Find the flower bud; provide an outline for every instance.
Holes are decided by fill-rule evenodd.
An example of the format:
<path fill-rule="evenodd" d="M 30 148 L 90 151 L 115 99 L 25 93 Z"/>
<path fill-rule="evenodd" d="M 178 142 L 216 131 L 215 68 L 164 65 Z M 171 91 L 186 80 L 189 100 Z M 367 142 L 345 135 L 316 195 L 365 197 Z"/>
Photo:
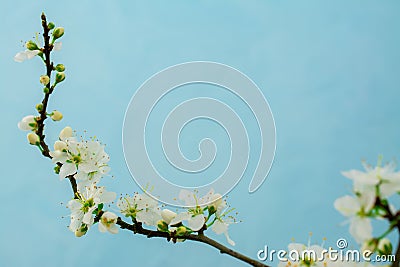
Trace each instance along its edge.
<path fill-rule="evenodd" d="M 48 25 L 49 30 L 50 30 L 54 29 L 55 25 L 53 22 L 49 22 Z"/>
<path fill-rule="evenodd" d="M 64 72 L 58 72 L 56 75 L 56 80 L 55 78 L 56 83 L 59 83 L 65 80 L 65 76 Z"/>
<path fill-rule="evenodd" d="M 54 168 L 54 172 L 57 174 L 59 174 L 60 170 L 61 167 L 58 165 L 57 164 Z"/>
<path fill-rule="evenodd" d="M 49 93 L 49 88 L 48 87 L 44 87 L 43 90 L 43 91 L 45 94 Z"/>
<path fill-rule="evenodd" d="M 56 110 L 54 110 L 51 116 L 51 119 L 54 121 L 60 121 L 63 117 L 62 113 Z"/>
<path fill-rule="evenodd" d="M 163 209 L 161 212 L 161 216 L 165 223 L 166 222 L 168 226 L 170 223 L 177 215 L 176 213 L 168 209 Z"/>
<path fill-rule="evenodd" d="M 50 81 L 50 78 L 46 75 L 41 75 L 40 78 L 40 83 L 41 83 L 46 86 Z"/>
<path fill-rule="evenodd" d="M 176 230 L 176 235 L 178 236 L 182 236 L 186 234 L 187 230 L 185 226 L 179 226 Z"/>
<path fill-rule="evenodd" d="M 79 229 L 76 230 L 74 234 L 75 234 L 76 237 L 81 237 L 87 233 L 88 229 L 86 225 L 81 226 Z"/>
<path fill-rule="evenodd" d="M 26 43 L 25 45 L 28 50 L 39 50 L 39 48 L 36 43 L 30 40 L 31 41 L 26 42 Z"/>
<path fill-rule="evenodd" d="M 387 238 L 383 238 L 380 240 L 379 241 L 377 249 L 380 255 L 390 255 L 392 252 L 392 246 L 391 241 Z"/>
<path fill-rule="evenodd" d="M 71 127 L 68 126 L 61 130 L 61 131 L 59 135 L 60 140 L 64 140 L 68 138 L 72 137 L 73 132 Z"/>
<path fill-rule="evenodd" d="M 29 116 L 25 116 L 18 124 L 18 128 L 21 130 L 26 131 L 32 131 L 36 129 L 37 127 L 37 123 L 35 117 L 36 116 L 31 115 L 27 115 Z"/>
<path fill-rule="evenodd" d="M 57 140 L 54 145 L 54 150 L 59 151 L 63 151 L 67 149 L 67 144 L 65 142 Z"/>
<path fill-rule="evenodd" d="M 376 239 L 369 239 L 371 240 L 367 240 L 362 244 L 361 249 L 362 252 L 367 251 L 367 250 L 371 252 L 371 253 L 375 252 L 376 248 L 377 250 L 378 240 Z"/>
<path fill-rule="evenodd" d="M 161 220 L 160 219 L 157 223 L 157 229 L 162 232 L 168 232 L 168 225 L 165 221 Z"/>
<path fill-rule="evenodd" d="M 36 106 L 37 111 L 40 112 L 43 110 L 43 104 L 42 103 L 38 103 Z"/>
<path fill-rule="evenodd" d="M 57 64 L 55 68 L 57 72 L 64 72 L 65 70 L 65 66 L 62 64 Z"/>
<path fill-rule="evenodd" d="M 62 35 L 63 37 L 64 32 L 64 28 L 62 27 L 58 27 L 54 29 L 52 34 L 54 39 L 57 39 L 61 37 Z"/>
<path fill-rule="evenodd" d="M 32 132 L 28 134 L 27 137 L 28 141 L 31 145 L 35 145 L 39 144 L 40 140 L 39 136 L 36 134 Z"/>

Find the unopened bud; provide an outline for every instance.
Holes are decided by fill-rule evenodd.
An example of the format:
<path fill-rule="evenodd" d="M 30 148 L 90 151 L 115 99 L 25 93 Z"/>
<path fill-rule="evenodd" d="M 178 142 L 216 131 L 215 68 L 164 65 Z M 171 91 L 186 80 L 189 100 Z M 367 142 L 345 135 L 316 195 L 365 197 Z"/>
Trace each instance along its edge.
<path fill-rule="evenodd" d="M 379 254 L 382 255 L 390 255 L 392 252 L 392 247 L 393 249 L 391 242 L 388 238 L 382 238 L 379 242 L 378 244 L 378 248 L 377 249 Z"/>
<path fill-rule="evenodd" d="M 61 130 L 61 131 L 59 135 L 59 138 L 62 140 L 64 140 L 68 138 L 72 137 L 73 132 L 71 127 L 68 126 Z"/>
<path fill-rule="evenodd" d="M 378 242 L 378 240 L 373 238 L 374 239 L 367 240 L 362 244 L 361 249 L 362 252 L 367 251 L 367 250 L 371 252 L 372 253 L 374 253 L 377 248 Z"/>
<path fill-rule="evenodd" d="M 159 231 L 164 232 L 168 232 L 168 225 L 165 221 L 161 220 L 160 219 L 157 223 L 157 227 Z"/>
<path fill-rule="evenodd" d="M 56 75 L 56 80 L 55 78 L 56 83 L 59 83 L 65 80 L 65 76 L 64 72 L 58 72 Z"/>
<path fill-rule="evenodd" d="M 40 141 L 40 140 L 39 136 L 35 133 L 32 132 L 27 135 L 28 142 L 32 145 L 38 145 Z"/>
<path fill-rule="evenodd" d="M 60 166 L 58 165 L 57 164 L 54 168 L 54 172 L 57 174 L 59 174 L 60 170 Z"/>
<path fill-rule="evenodd" d="M 54 121 L 60 121 L 63 117 L 62 113 L 56 110 L 54 110 L 51 116 L 51 119 Z"/>
<path fill-rule="evenodd" d="M 42 103 L 38 103 L 36 106 L 37 111 L 40 112 L 43 110 L 43 104 Z"/>
<path fill-rule="evenodd" d="M 176 230 L 176 235 L 178 236 L 182 236 L 186 234 L 187 230 L 185 226 L 179 226 Z"/>
<path fill-rule="evenodd" d="M 26 42 L 26 43 L 25 45 L 28 50 L 39 50 L 39 48 L 36 43 L 30 40 L 31 41 Z"/>
<path fill-rule="evenodd" d="M 64 72 L 65 70 L 65 66 L 62 64 L 57 64 L 55 68 L 57 72 Z"/>
<path fill-rule="evenodd" d="M 43 90 L 43 91 L 45 94 L 49 93 L 49 88 L 48 87 L 44 87 Z"/>
<path fill-rule="evenodd" d="M 41 75 L 40 78 L 40 83 L 41 83 L 46 86 L 50 81 L 50 80 L 49 76 L 45 75 Z"/>
<path fill-rule="evenodd" d="M 63 151 L 67 149 L 67 144 L 65 142 L 57 140 L 54 145 L 54 150 L 59 151 Z"/>
<path fill-rule="evenodd" d="M 86 234 L 88 229 L 86 225 L 83 226 L 76 230 L 74 234 L 75 234 L 76 237 L 81 237 Z"/>
<path fill-rule="evenodd" d="M 168 209 L 163 209 L 161 212 L 161 216 L 164 221 L 169 225 L 170 223 L 177 215 L 176 213 Z"/>
<path fill-rule="evenodd" d="M 51 30 L 54 29 L 55 25 L 53 22 L 49 22 L 48 24 L 48 28 Z"/>
<path fill-rule="evenodd" d="M 54 29 L 52 34 L 54 39 L 57 39 L 61 37 L 62 35 L 63 37 L 64 32 L 64 28 L 62 27 L 58 27 Z"/>

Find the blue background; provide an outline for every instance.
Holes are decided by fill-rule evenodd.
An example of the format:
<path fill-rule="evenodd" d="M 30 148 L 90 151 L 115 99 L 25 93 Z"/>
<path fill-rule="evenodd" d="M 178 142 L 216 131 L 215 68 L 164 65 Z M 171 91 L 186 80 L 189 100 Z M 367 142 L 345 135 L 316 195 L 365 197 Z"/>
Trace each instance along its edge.
<path fill-rule="evenodd" d="M 71 197 L 70 185 L 52 173 L 52 163 L 41 157 L 34 147 L 27 145 L 25 135 L 16 128 L 17 123 L 23 116 L 34 113 L 34 106 L 42 97 L 39 76 L 44 73 L 40 60 L 36 59 L 20 64 L 13 62 L 13 56 L 22 49 L 21 40 L 27 41 L 40 29 L 40 13 L 45 11 L 49 19 L 66 28 L 62 51 L 54 53 L 53 59 L 66 65 L 67 80 L 58 87 L 50 102 L 50 110 L 57 108 L 66 116 L 60 123 L 47 123 L 47 137 L 54 141 L 60 129 L 69 124 L 80 133 L 87 129 L 89 137 L 95 135 L 107 145 L 114 180 L 106 178 L 103 183 L 112 191 L 127 193 L 138 190 L 125 166 L 121 138 L 124 113 L 133 92 L 151 75 L 169 66 L 187 61 L 204 60 L 220 62 L 241 70 L 256 82 L 268 100 L 275 118 L 277 133 L 277 150 L 274 164 L 264 185 L 254 194 L 247 194 L 249 179 L 245 179 L 229 194 L 229 201 L 237 210 L 242 223 L 230 226 L 231 237 L 237 242 L 236 249 L 253 257 L 266 245 L 275 249 L 285 248 L 292 238 L 307 243 L 309 232 L 313 232 L 312 240 L 317 243 L 327 236 L 327 244 L 333 246 L 338 238 L 345 237 L 354 249 L 357 245 L 348 233 L 348 226 L 340 226 L 345 219 L 332 207 L 335 199 L 350 192 L 351 184 L 339 171 L 360 167 L 361 158 L 375 164 L 379 153 L 388 160 L 399 156 L 400 68 L 399 1 L 151 1 L 76 1 L 2 1 L 0 10 L 2 39 L 0 69 L 2 123 L 0 160 L 2 168 L 1 180 L 0 266 L 178 266 L 243 266 L 239 262 L 204 245 L 188 242 L 174 245 L 160 239 L 148 239 L 123 231 L 119 235 L 102 234 L 94 227 L 85 238 L 77 239 L 67 228 L 69 211 L 60 202 L 66 203 Z M 381 224 L 374 228 L 379 234 L 385 225 Z M 219 241 L 226 243 L 224 236 L 217 236 Z"/>

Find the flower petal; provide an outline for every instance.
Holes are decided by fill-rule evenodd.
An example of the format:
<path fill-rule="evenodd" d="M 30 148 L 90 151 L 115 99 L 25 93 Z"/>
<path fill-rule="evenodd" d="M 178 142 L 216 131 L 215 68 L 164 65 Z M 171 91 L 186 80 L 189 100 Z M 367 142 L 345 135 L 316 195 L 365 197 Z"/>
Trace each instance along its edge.
<path fill-rule="evenodd" d="M 205 219 L 203 214 L 199 214 L 193 217 L 189 218 L 188 223 L 188 227 L 194 231 L 199 231 L 203 226 L 205 222 Z"/>
<path fill-rule="evenodd" d="M 61 166 L 59 175 L 60 179 L 62 179 L 70 175 L 74 174 L 77 170 L 76 165 L 73 163 L 65 163 Z"/>

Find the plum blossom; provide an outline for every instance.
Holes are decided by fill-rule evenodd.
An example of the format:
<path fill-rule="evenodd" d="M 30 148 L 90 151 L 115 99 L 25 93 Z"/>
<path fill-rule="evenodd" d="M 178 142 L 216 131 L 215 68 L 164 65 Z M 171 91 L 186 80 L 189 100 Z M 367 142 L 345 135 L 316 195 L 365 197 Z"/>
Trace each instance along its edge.
<path fill-rule="evenodd" d="M 120 210 L 120 212 L 126 216 L 136 220 L 136 221 L 141 222 L 149 226 L 157 226 L 157 222 L 161 219 L 161 211 L 158 206 L 158 202 L 154 199 L 145 193 L 142 194 L 136 193 L 132 197 L 128 196 L 122 197 L 118 200 L 117 205 Z"/>
<path fill-rule="evenodd" d="M 396 165 L 393 161 L 388 163 L 383 166 L 382 167 L 379 161 L 377 166 L 373 167 L 363 162 L 365 172 L 357 170 L 353 170 L 342 172 L 344 176 L 352 180 L 354 184 L 354 192 L 362 194 L 366 193 L 369 194 L 376 194 L 376 186 L 380 187 L 379 188 L 379 196 L 383 198 L 387 198 L 397 192 L 400 192 L 400 172 L 395 172 Z"/>
<path fill-rule="evenodd" d="M 75 137 L 71 137 L 72 130 L 65 128 L 60 132 L 60 140 L 55 142 L 54 151 L 50 152 L 53 162 L 62 164 L 59 174 L 60 180 L 70 175 L 74 175 L 74 177 L 78 182 L 79 189 L 99 181 L 101 177 L 102 177 L 108 173 L 110 169 L 108 165 L 109 158 L 108 154 L 104 151 L 104 146 L 97 141 L 92 140 L 86 141 L 77 141 Z"/>
<path fill-rule="evenodd" d="M 77 193 L 77 199 L 73 199 L 69 201 L 67 206 L 71 211 L 71 219 L 70 223 L 69 228 L 72 232 L 76 232 L 83 228 L 89 229 L 94 222 L 94 218 L 92 213 L 99 207 L 99 205 L 112 202 L 116 197 L 116 192 L 107 192 L 104 187 L 97 187 L 94 183 L 92 185 Z"/>
<path fill-rule="evenodd" d="M 214 190 L 212 188 L 206 195 L 201 198 L 198 198 L 195 193 L 187 190 L 181 190 L 179 194 L 179 199 L 184 202 L 185 206 L 189 208 L 187 211 L 179 213 L 175 217 L 171 222 L 171 226 L 172 225 L 179 223 L 183 221 L 188 221 L 188 227 L 193 231 L 198 231 L 205 225 L 206 219 L 204 213 L 203 207 L 210 203 L 213 200 L 211 199 L 214 194 Z"/>
<path fill-rule="evenodd" d="M 339 266 L 330 260 L 327 256 L 328 255 L 323 253 L 324 249 L 322 246 L 316 245 L 309 245 L 311 244 L 306 245 L 299 243 L 292 243 L 288 245 L 288 251 L 287 258 L 279 263 L 277 267 L 302 266 L 307 267 L 311 266 L 322 267 Z"/>
<path fill-rule="evenodd" d="M 345 196 L 338 199 L 334 202 L 334 207 L 343 215 L 350 218 L 350 234 L 355 238 L 358 243 L 362 243 L 372 238 L 372 227 L 371 222 L 367 215 L 373 207 L 375 202 L 375 199 L 368 196 L 366 198 L 364 194 L 359 197 Z"/>

